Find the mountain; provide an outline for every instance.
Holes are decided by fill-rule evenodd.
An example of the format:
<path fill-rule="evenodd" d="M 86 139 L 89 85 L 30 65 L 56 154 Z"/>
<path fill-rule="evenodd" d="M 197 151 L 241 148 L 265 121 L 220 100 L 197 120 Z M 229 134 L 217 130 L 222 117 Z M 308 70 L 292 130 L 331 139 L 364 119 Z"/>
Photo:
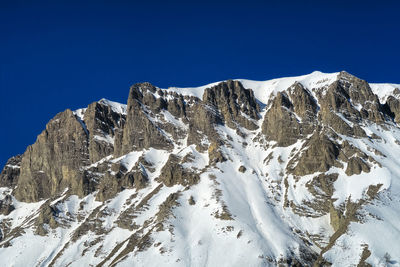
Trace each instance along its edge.
<path fill-rule="evenodd" d="M 400 260 L 400 97 L 400 84 L 370 84 L 346 72 L 328 74 L 314 72 L 308 75 L 259 82 L 241 79 L 224 81 L 194 88 L 158 88 L 149 83 L 138 83 L 131 87 L 126 105 L 103 99 L 77 111 L 66 110 L 56 115 L 25 153 L 9 159 L 0 175 L 0 255 L 2 266 L 337 266 L 400 266 Z"/>

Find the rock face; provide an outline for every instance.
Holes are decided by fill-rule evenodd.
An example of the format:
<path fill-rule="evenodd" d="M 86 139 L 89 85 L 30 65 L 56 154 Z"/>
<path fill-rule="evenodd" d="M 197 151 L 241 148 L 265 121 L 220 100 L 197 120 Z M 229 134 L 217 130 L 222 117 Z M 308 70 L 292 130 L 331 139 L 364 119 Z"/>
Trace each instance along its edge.
<path fill-rule="evenodd" d="M 177 88 L 161 89 L 149 83 L 138 83 L 131 87 L 126 105 L 103 99 L 77 111 L 67 110 L 56 115 L 24 154 L 10 158 L 0 174 L 0 256 L 5 266 L 25 266 L 28 259 L 30 264 L 48 266 L 117 266 L 121 265 L 162 266 L 390 266 L 400 262 L 398 237 L 400 229 L 396 223 L 400 220 L 399 205 L 400 175 L 400 86 L 371 84 L 345 72 L 326 74 L 315 72 L 309 75 L 258 82 L 246 80 L 230 80 L 196 88 Z M 33 247 L 26 259 L 20 256 L 24 246 Z M 384 242 L 375 236 L 385 236 Z M 232 253 L 226 255 L 227 246 Z"/>
<path fill-rule="evenodd" d="M 277 96 L 273 100 L 270 108 L 264 118 L 262 126 L 262 131 L 265 136 L 270 140 L 276 141 L 279 146 L 288 146 L 293 144 L 301 137 L 308 133 L 307 129 L 303 129 L 303 126 L 297 118 L 293 110 L 293 106 L 294 107 L 287 94 L 278 92 Z"/>
<path fill-rule="evenodd" d="M 17 155 L 9 159 L 0 174 L 0 185 L 6 187 L 10 187 L 12 188 L 16 186 L 20 172 L 21 155 Z"/>
<path fill-rule="evenodd" d="M 10 195 L 6 195 L 4 199 L 2 200 L 0 200 L 0 214 L 7 215 L 11 213 L 15 208 L 13 205 L 12 197 Z"/>
<path fill-rule="evenodd" d="M 389 96 L 384 106 L 383 107 L 388 115 L 393 118 L 396 123 L 398 123 L 400 120 L 400 101 L 398 98 L 399 95 L 400 97 L 400 89 L 396 88 L 397 89 L 393 91 L 393 96 Z"/>
<path fill-rule="evenodd" d="M 315 133 L 303 146 L 304 149 L 299 152 L 299 158 L 295 157 L 292 160 L 298 163 L 296 165 L 293 169 L 293 173 L 298 176 L 302 176 L 318 172 L 324 172 L 328 171 L 331 167 L 338 164 L 337 159 L 339 155 L 339 147 L 326 136 Z"/>
<path fill-rule="evenodd" d="M 163 132 L 150 118 L 149 111 L 145 109 L 148 107 L 146 103 L 150 104 L 153 110 L 162 109 L 166 103 L 160 100 L 158 104 L 152 93 L 156 91 L 155 87 L 148 83 L 144 83 L 142 84 L 136 84 L 132 86 L 129 94 L 127 110 L 127 119 L 121 135 L 117 135 L 116 144 L 116 155 L 122 155 L 134 150 L 139 150 L 152 147 L 158 149 L 171 149 L 172 145 L 170 141 Z"/>
<path fill-rule="evenodd" d="M 170 187 L 174 185 L 179 184 L 186 186 L 197 184 L 199 180 L 199 175 L 196 174 L 185 169 L 181 164 L 181 159 L 175 155 L 171 154 L 168 160 L 162 169 L 160 175 L 160 179 L 166 186 Z"/>
<path fill-rule="evenodd" d="M 220 83 L 213 87 L 206 89 L 203 96 L 203 102 L 216 108 L 221 115 L 223 121 L 230 127 L 237 130 L 237 124 L 250 130 L 254 130 L 258 128 L 254 121 L 258 120 L 259 107 L 257 103 L 252 90 L 246 90 L 239 81 L 234 81 L 230 80 L 230 81 Z"/>
<path fill-rule="evenodd" d="M 287 92 L 278 92 L 276 97 L 272 101 L 263 121 L 262 127 L 262 131 L 268 139 L 275 141 L 281 146 L 288 146 L 294 144 L 299 139 L 312 133 L 318 122 L 316 117 L 319 108 L 316 103 L 317 101 L 308 90 L 300 83 L 296 82 L 288 88 Z"/>
<path fill-rule="evenodd" d="M 16 186 L 15 195 L 19 200 L 27 202 L 34 202 L 51 197 L 68 189 L 70 194 L 75 194 L 79 196 L 83 196 L 94 191 L 97 183 L 91 180 L 91 174 L 86 171 L 84 167 L 109 155 L 113 154 L 113 140 L 115 133 L 124 126 L 125 115 L 114 111 L 105 100 L 90 104 L 83 114 L 79 114 L 68 110 L 58 114 L 46 125 L 46 129 L 38 137 L 35 143 L 29 147 L 24 154 L 10 159 L 0 176 L 1 186 L 11 187 Z"/>
<path fill-rule="evenodd" d="M 199 101 L 195 101 L 192 107 L 187 112 L 190 119 L 188 123 L 189 132 L 187 142 L 188 145 L 192 144 L 196 144 L 199 150 L 203 150 L 207 149 L 207 141 L 214 142 L 218 140 L 219 136 L 215 128 L 217 125 L 221 125 L 222 121 L 215 107 L 211 107 Z"/>
<path fill-rule="evenodd" d="M 19 200 L 27 202 L 35 202 L 42 199 L 51 197 L 59 193 L 68 188 L 76 195 L 83 196 L 91 192 L 89 183 L 86 178 L 85 174 L 80 167 L 87 165 L 89 161 L 88 140 L 88 135 L 84 128 L 70 109 L 58 114 L 46 125 L 46 129 L 39 135 L 35 143 L 28 148 L 22 157 L 21 164 L 20 173 L 15 191 L 15 195 Z"/>
<path fill-rule="evenodd" d="M 112 155 L 114 151 L 114 144 L 113 140 L 117 131 L 123 128 L 126 118 L 125 114 L 114 111 L 112 107 L 104 100 L 100 100 L 102 101 L 91 103 L 86 110 L 83 119 L 89 133 L 89 158 L 92 163 L 96 162 L 109 155 Z"/>

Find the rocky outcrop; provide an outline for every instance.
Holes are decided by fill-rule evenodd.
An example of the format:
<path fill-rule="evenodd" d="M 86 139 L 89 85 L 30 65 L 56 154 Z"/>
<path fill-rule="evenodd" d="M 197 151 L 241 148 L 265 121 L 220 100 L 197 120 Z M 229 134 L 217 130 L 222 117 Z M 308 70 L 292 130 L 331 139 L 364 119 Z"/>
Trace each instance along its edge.
<path fill-rule="evenodd" d="M 112 107 L 107 104 L 106 100 L 101 100 L 101 101 L 90 104 L 86 110 L 83 119 L 89 134 L 89 157 L 91 162 L 94 163 L 107 156 L 113 154 L 114 150 L 114 139 L 116 131 L 121 131 L 124 125 L 126 117 L 125 115 L 114 111 Z"/>
<path fill-rule="evenodd" d="M 298 119 L 294 111 L 294 106 L 286 93 L 278 92 L 276 96 L 270 104 L 270 107 L 265 115 L 264 120 L 262 124 L 262 132 L 268 140 L 276 141 L 279 146 L 288 146 L 293 144 L 300 138 L 305 135 L 310 133 L 311 129 L 307 126 L 305 127 Z"/>
<path fill-rule="evenodd" d="M 13 204 L 12 196 L 11 195 L 7 195 L 3 198 L 5 199 L 0 200 L 0 214 L 7 215 L 11 213 L 15 208 Z"/>
<path fill-rule="evenodd" d="M 170 140 L 156 124 L 152 119 L 151 115 L 145 107 L 149 107 L 155 111 L 157 108 L 161 108 L 165 103 L 160 100 L 159 105 L 154 101 L 154 97 L 152 93 L 156 91 L 155 87 L 148 83 L 143 83 L 139 84 L 136 84 L 131 87 L 128 101 L 126 122 L 123 128 L 123 131 L 116 135 L 115 144 L 115 155 L 118 156 L 125 154 L 133 150 L 140 150 L 152 147 L 158 149 L 171 149 L 173 146 Z"/>
<path fill-rule="evenodd" d="M 367 120 L 376 123 L 382 123 L 384 120 L 384 111 L 377 96 L 372 91 L 368 83 L 345 72 L 341 72 L 337 78 L 339 79 L 334 82 L 325 90 L 319 92 L 319 101 L 321 109 L 320 111 L 322 123 L 331 127 L 338 133 L 350 136 L 361 137 L 367 137 L 363 129 L 358 125 L 361 120 Z"/>
<path fill-rule="evenodd" d="M 308 89 L 307 89 L 300 83 L 296 82 L 284 92 L 278 92 L 269 104 L 269 108 L 264 118 L 262 126 L 262 132 L 268 140 L 276 141 L 278 146 L 288 146 L 294 144 L 298 140 L 312 133 L 317 123 L 317 113 L 319 109 L 316 101 Z"/>
<path fill-rule="evenodd" d="M 96 199 L 103 202 L 116 196 L 120 192 L 128 188 L 132 188 L 141 189 L 145 187 L 148 181 L 148 175 L 145 169 L 142 164 L 144 159 L 139 159 L 136 165 L 129 171 L 125 168 L 123 164 L 117 163 L 113 164 L 111 168 L 111 172 L 107 172 L 101 179 L 98 188 L 98 194 L 96 195 Z"/>
<path fill-rule="evenodd" d="M 17 155 L 9 159 L 0 174 L 0 187 L 5 187 L 14 188 L 18 182 L 18 178 L 20 174 L 21 155 Z"/>
<path fill-rule="evenodd" d="M 203 97 L 203 101 L 206 105 L 210 105 L 216 108 L 220 112 L 222 120 L 230 127 L 234 129 L 237 129 L 237 124 L 250 130 L 254 130 L 258 128 L 254 121 L 259 120 L 259 114 L 260 109 L 255 98 L 252 90 L 244 88 L 242 84 L 238 81 L 229 80 L 229 81 L 219 83 L 218 85 L 208 88 L 204 92 Z"/>
<path fill-rule="evenodd" d="M 205 151 L 208 146 L 208 142 L 214 142 L 220 138 L 215 128 L 216 125 L 222 124 L 222 120 L 218 112 L 215 107 L 210 106 L 206 105 L 199 101 L 195 101 L 191 107 L 187 109 L 188 125 L 189 129 L 187 143 L 188 145 L 195 144 L 198 151 Z"/>
<path fill-rule="evenodd" d="M 68 188 L 72 194 L 84 196 L 93 190 L 85 173 L 81 168 L 89 163 L 88 134 L 70 109 L 58 114 L 46 125 L 46 129 L 39 135 L 35 143 L 28 148 L 22 157 L 20 170 L 20 174 L 14 194 L 19 200 L 27 202 L 32 202 L 51 197 L 63 191 Z"/>
<path fill-rule="evenodd" d="M 344 141 L 340 146 L 341 151 L 340 152 L 339 158 L 342 162 L 346 162 L 347 166 L 345 171 L 346 175 L 350 176 L 355 174 L 357 175 L 363 172 L 368 173 L 370 170 L 370 162 L 377 165 L 377 162 L 371 157 L 370 157 L 352 145 L 348 141 Z"/>
<path fill-rule="evenodd" d="M 388 116 L 393 118 L 396 123 L 399 123 L 400 121 L 400 102 L 399 98 L 400 94 L 400 89 L 396 88 L 393 93 L 393 95 L 391 95 L 387 98 L 386 102 L 383 107 L 383 108 Z"/>
<path fill-rule="evenodd" d="M 309 90 L 304 87 L 301 83 L 295 82 L 292 86 L 287 89 L 288 93 L 291 100 L 293 111 L 296 115 L 300 117 L 302 122 L 306 122 L 311 123 L 316 119 L 315 115 L 316 115 L 319 108 L 314 98 Z"/>
<path fill-rule="evenodd" d="M 333 166 L 340 166 L 337 160 L 340 151 L 339 146 L 329 139 L 326 135 L 316 131 L 310 139 L 306 141 L 299 153 L 288 163 L 289 171 L 298 176 L 302 176 L 310 174 L 317 172 L 325 172 L 329 170 Z"/>
<path fill-rule="evenodd" d="M 209 162 L 210 165 L 214 165 L 217 163 L 223 162 L 227 160 L 226 155 L 225 157 L 223 153 L 220 149 L 220 146 L 222 146 L 222 143 L 220 142 L 212 142 L 208 148 Z"/>
<path fill-rule="evenodd" d="M 200 178 L 198 174 L 194 172 L 184 168 L 181 164 L 181 158 L 173 154 L 171 154 L 168 159 L 167 163 L 162 168 L 159 180 L 165 185 L 169 187 L 174 186 L 172 185 L 180 184 L 184 186 L 188 186 L 196 184 L 199 182 Z"/>
<path fill-rule="evenodd" d="M 52 206 L 48 205 L 48 203 L 47 203 L 43 205 L 43 208 L 40 213 L 36 220 L 35 224 L 36 228 L 36 234 L 43 236 L 45 236 L 49 231 L 49 229 L 53 229 L 57 227 L 58 225 L 56 218 L 58 215 L 60 211 L 56 208 Z"/>
<path fill-rule="evenodd" d="M 69 264 L 72 250 L 80 252 L 75 257 L 92 257 L 87 262 L 99 265 L 116 265 L 123 261 L 134 261 L 145 253 L 157 257 L 157 250 L 167 258 L 176 249 L 176 255 L 187 255 L 176 244 L 190 241 L 190 253 L 197 253 L 209 234 L 215 235 L 211 242 L 226 245 L 226 240 L 252 249 L 251 258 L 257 258 L 253 265 L 328 266 L 326 254 L 332 247 L 339 252 L 343 249 L 335 241 L 349 242 L 348 227 L 351 223 L 369 223 L 375 219 L 384 225 L 385 214 L 364 207 L 379 201 L 379 206 L 392 202 L 389 187 L 396 188 L 396 181 L 390 177 L 399 166 L 391 149 L 400 144 L 397 123 L 400 119 L 399 95 L 388 96 L 384 106 L 366 82 L 344 72 L 318 80 L 300 77 L 299 81 L 279 79 L 261 83 L 256 94 L 270 94 L 269 101 L 261 109 L 252 89 L 245 89 L 254 82 L 226 81 L 195 92 L 190 88 L 186 94 L 183 88 L 161 89 L 147 83 L 136 84 L 131 87 L 127 106 L 102 100 L 74 112 L 67 110 L 57 115 L 24 154 L 10 159 L 0 175 L 0 248 L 19 247 L 28 232 L 43 236 L 38 242 L 47 238 L 62 238 L 64 247 L 50 248 L 58 253 L 45 259 L 52 265 Z M 360 261 L 377 256 L 373 243 Z M 171 263 L 186 265 L 192 263 L 181 257 L 172 259 Z M 285 238 L 275 244 L 275 231 L 263 232 L 265 228 L 275 230 Z M 276 246 L 279 256 L 269 249 Z M 38 265 L 44 262 L 41 254 Z M 30 205 L 22 202 L 38 202 Z M 265 232 L 272 238 L 264 238 Z"/>
<path fill-rule="evenodd" d="M 367 119 L 373 122 L 377 123 L 381 123 L 384 121 L 384 117 L 380 102 L 378 96 L 373 93 L 369 85 L 366 81 L 360 79 L 346 72 L 341 72 L 338 78 L 338 86 L 342 88 L 348 95 L 352 105 L 360 109 L 360 114 L 362 119 Z"/>
<path fill-rule="evenodd" d="M 239 172 L 244 173 L 246 172 L 247 168 L 245 166 L 241 165 L 238 170 Z"/>
<path fill-rule="evenodd" d="M 183 96 L 176 93 L 172 93 L 172 99 L 168 100 L 167 105 L 167 110 L 174 116 L 178 118 L 184 118 L 186 115 L 186 108 L 185 101 Z"/>

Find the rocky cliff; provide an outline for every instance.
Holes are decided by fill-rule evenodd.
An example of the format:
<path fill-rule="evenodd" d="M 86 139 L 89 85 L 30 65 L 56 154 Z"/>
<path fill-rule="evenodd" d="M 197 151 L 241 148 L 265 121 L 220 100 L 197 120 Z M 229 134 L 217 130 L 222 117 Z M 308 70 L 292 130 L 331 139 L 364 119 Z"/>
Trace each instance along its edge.
<path fill-rule="evenodd" d="M 0 253 L 4 266 L 81 266 L 85 265 L 110 266 L 286 266 L 393 266 L 399 265 L 400 209 L 400 137 L 399 116 L 400 86 L 371 84 L 345 72 L 326 74 L 315 72 L 309 75 L 259 82 L 244 80 L 230 80 L 195 88 L 177 88 L 161 89 L 149 83 L 138 83 L 131 87 L 126 105 L 103 99 L 77 111 L 67 110 L 56 115 L 25 153 L 9 159 L 0 175 Z"/>

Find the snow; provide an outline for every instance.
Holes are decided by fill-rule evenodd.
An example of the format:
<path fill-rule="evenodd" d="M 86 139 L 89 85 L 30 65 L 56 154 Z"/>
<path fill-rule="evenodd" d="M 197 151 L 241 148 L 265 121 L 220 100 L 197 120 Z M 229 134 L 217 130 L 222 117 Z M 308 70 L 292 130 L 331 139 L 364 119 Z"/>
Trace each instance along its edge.
<path fill-rule="evenodd" d="M 202 97 L 206 88 L 209 88 L 216 85 L 220 83 L 221 82 L 216 82 L 197 87 L 187 87 L 183 88 L 175 87 L 169 87 L 168 89 L 164 89 L 162 90 L 166 90 L 169 92 L 175 92 L 183 95 L 196 97 L 200 99 L 202 99 Z"/>
<path fill-rule="evenodd" d="M 11 241 L 12 247 L 0 247 L 0 258 L 7 259 L 7 266 L 48 266 L 63 249 L 54 266 L 87 266 L 100 264 L 119 245 L 116 253 L 105 262 L 105 266 L 110 265 L 120 252 L 127 248 L 128 240 L 135 232 L 144 234 L 151 230 L 152 245 L 142 251 L 135 250 L 117 262 L 118 266 L 274 266 L 270 259 L 279 260 L 293 253 L 298 255 L 300 247 L 313 235 L 319 238 L 310 246 L 318 254 L 334 233 L 329 215 L 315 212 L 310 216 L 300 215 L 284 205 L 285 200 L 302 207 L 305 201 L 313 201 L 315 197 L 306 186 L 318 173 L 296 178 L 286 171 L 288 163 L 302 148 L 307 137 L 288 147 L 278 147 L 259 136 L 261 129 L 251 131 L 240 129 L 246 135 L 240 136 L 235 129 L 220 125 L 215 128 L 225 143 L 218 148 L 229 160 L 209 166 L 208 152 L 199 152 L 195 145 L 175 144 L 174 149 L 170 151 L 153 148 L 130 152 L 118 158 L 108 156 L 88 167 L 95 167 L 102 163 L 121 163 L 130 172 L 142 156 L 151 166 L 142 166 L 148 175 L 148 185 L 141 189 L 131 188 L 123 190 L 110 200 L 103 202 L 96 201 L 96 192 L 83 198 L 67 195 L 67 190 L 53 199 L 32 203 L 23 203 L 13 199 L 15 210 L 8 215 L 0 215 L 0 221 L 9 220 L 11 228 L 23 226 L 25 233 Z M 369 156 L 370 172 L 349 176 L 345 175 L 346 163 L 343 168 L 333 167 L 324 174 L 338 173 L 338 178 L 334 183 L 335 208 L 345 204 L 349 200 L 356 202 L 362 199 L 367 200 L 359 214 L 360 222 L 351 222 L 347 230 L 323 256 L 335 266 L 350 266 L 358 263 L 365 243 L 371 252 L 367 262 L 374 266 L 398 266 L 400 246 L 400 157 L 400 130 L 395 124 L 388 124 L 383 127 L 373 124 L 361 124 L 368 135 L 375 134 L 382 139 L 356 138 L 339 135 L 338 139 L 348 142 Z M 286 89 L 298 81 L 314 95 L 314 89 L 323 88 L 336 80 L 339 73 L 329 73 L 314 72 L 307 75 L 263 81 L 239 80 L 245 87 L 253 90 L 258 101 L 265 105 L 271 96 Z M 201 175 L 199 183 L 188 188 L 181 185 L 163 186 L 158 178 L 171 153 L 184 157 L 190 154 L 193 159 L 182 166 Z M 50 230 L 46 237 L 35 235 L 33 224 L 39 213 L 40 207 L 45 204 L 54 206 L 60 211 L 56 221 L 68 224 Z M 155 232 L 156 216 L 168 196 L 179 192 L 178 205 L 173 208 L 171 215 L 164 223 L 165 230 Z M 73 233 L 87 220 L 94 220 L 105 233 L 86 231 L 75 241 L 71 240 Z M 154 120 L 168 122 L 183 130 L 188 130 L 188 125 L 167 111 L 161 111 Z M 206 88 L 218 84 L 213 83 L 199 87 L 162 89 L 201 98 Z M 397 85 L 387 84 L 372 84 L 371 88 L 383 102 Z M 131 225 L 136 225 L 138 230 L 121 229 L 118 222 L 122 213 L 132 210 Z M 126 115 L 126 105 L 103 99 L 98 101 L 109 106 L 116 112 Z M 380 185 L 378 197 L 372 201 L 368 199 L 367 190 L 372 185 Z M 228 211 L 233 220 L 222 220 L 215 215 Z M 95 135 L 95 139 L 113 143 L 112 137 Z M 85 108 L 73 112 L 83 122 Z M 7 188 L 0 188 L 0 200 L 11 191 Z M 352 127 L 353 123 L 339 114 L 337 115 Z M 239 171 L 240 165 L 246 167 L 244 174 Z M 188 201 L 191 197 L 196 201 L 192 206 Z M 264 116 L 267 110 L 263 109 L 259 116 Z M 390 255 L 390 261 L 385 261 L 385 255 Z M 137 209 L 141 202 L 147 203 Z"/>
<path fill-rule="evenodd" d="M 373 93 L 377 95 L 381 103 L 384 104 L 386 101 L 388 97 L 388 96 L 393 95 L 393 91 L 397 88 L 398 89 L 400 89 L 400 84 L 380 83 L 369 83 L 370 86 L 373 92 Z"/>
<path fill-rule="evenodd" d="M 89 135 L 89 133 L 87 129 L 86 125 L 84 121 L 84 115 L 86 111 L 86 108 L 80 108 L 82 109 L 78 109 L 74 111 L 73 112 L 73 113 L 76 117 L 79 122 L 87 135 Z"/>
<path fill-rule="evenodd" d="M 353 202 L 356 202 L 361 199 L 368 190 L 369 186 L 374 185 L 382 185 L 380 189 L 381 190 L 389 188 L 391 179 L 390 178 L 390 171 L 386 169 L 374 166 L 369 173 L 362 172 L 361 174 L 349 176 L 345 175 L 344 170 L 337 168 L 332 168 L 331 172 L 339 173 L 339 176 L 337 180 L 334 185 L 335 191 L 332 197 L 337 199 L 334 204 L 338 206 L 343 203 L 349 199 Z"/>
<path fill-rule="evenodd" d="M 181 129 L 187 130 L 188 128 L 188 126 L 181 120 L 183 119 L 176 119 L 169 111 L 163 110 L 160 112 L 164 117 L 165 121 L 171 123 Z"/>
<path fill-rule="evenodd" d="M 143 153 L 144 152 L 138 151 L 134 151 L 127 154 L 121 158 L 120 159 L 121 164 L 124 165 L 128 172 L 132 169 L 138 160 L 139 158 Z M 114 162 L 117 162 L 117 160 L 114 160 Z"/>
<path fill-rule="evenodd" d="M 253 89 L 256 99 L 260 101 L 262 104 L 266 104 L 270 98 L 271 95 L 276 95 L 277 92 L 281 92 L 287 89 L 296 82 L 302 84 L 305 88 L 309 89 L 311 94 L 316 98 L 314 93 L 314 89 L 323 88 L 331 84 L 338 79 L 340 72 L 330 73 L 325 73 L 318 71 L 311 72 L 313 73 L 300 76 L 290 77 L 286 77 L 263 81 L 259 81 L 244 79 L 233 79 L 241 82 L 246 89 Z M 205 89 L 214 86 L 223 81 L 215 82 L 205 85 L 197 87 L 189 87 L 183 88 L 175 87 L 171 87 L 167 89 L 162 89 L 171 92 L 175 92 L 179 94 L 196 97 L 202 99 Z M 381 103 L 385 103 L 388 96 L 391 95 L 396 88 L 400 89 L 400 84 L 382 83 L 369 83 L 372 90 L 379 98 Z"/>
<path fill-rule="evenodd" d="M 114 137 L 112 137 L 112 136 L 108 134 L 104 134 L 103 136 L 95 135 L 92 137 L 96 140 L 112 144 L 114 144 Z"/>
<path fill-rule="evenodd" d="M 74 111 L 73 110 L 74 115 L 75 115 L 82 121 L 83 121 L 84 115 L 85 111 L 86 113 L 86 108 L 80 108 L 82 109 L 78 109 Z"/>
<path fill-rule="evenodd" d="M 277 92 L 281 92 L 287 89 L 296 82 L 302 84 L 305 88 L 312 89 L 317 88 L 321 88 L 330 84 L 336 80 L 340 72 L 334 73 L 324 73 L 317 71 L 315 71 L 310 74 L 294 77 L 279 78 L 262 82 L 242 79 L 238 79 L 243 85 L 247 89 L 252 89 L 254 92 L 256 98 L 263 103 L 266 104 L 270 98 L 271 94 L 276 95 Z"/>
<path fill-rule="evenodd" d="M 146 161 L 152 164 L 155 168 L 154 172 L 150 172 L 150 179 L 152 179 L 156 178 L 160 175 L 161 171 L 162 168 L 167 161 L 169 156 L 168 152 L 164 150 L 159 150 L 152 148 L 151 148 L 145 152 L 144 157 Z"/>
<path fill-rule="evenodd" d="M 112 101 L 108 100 L 104 98 L 98 101 L 98 102 L 105 105 L 110 106 L 113 111 L 120 114 L 126 114 L 127 110 L 127 105 Z"/>
<path fill-rule="evenodd" d="M 19 169 L 20 167 L 21 166 L 7 164 L 6 166 L 5 164 L 5 167 L 15 169 Z"/>
<path fill-rule="evenodd" d="M 242 83 L 246 89 L 252 89 L 257 99 L 265 105 L 268 101 L 271 94 L 275 94 L 279 92 L 283 91 L 287 89 L 296 82 L 300 83 L 305 87 L 310 89 L 317 88 L 321 88 L 334 82 L 339 74 L 339 72 L 335 73 L 324 73 L 317 71 L 311 72 L 311 74 L 293 77 L 288 77 L 269 80 L 263 81 L 258 81 L 243 79 L 233 79 Z M 223 81 L 208 84 L 203 86 L 197 87 L 189 87 L 185 88 L 171 87 L 167 89 L 163 89 L 171 92 L 175 92 L 183 95 L 192 96 L 202 99 L 203 94 L 205 89 L 216 85 Z"/>

